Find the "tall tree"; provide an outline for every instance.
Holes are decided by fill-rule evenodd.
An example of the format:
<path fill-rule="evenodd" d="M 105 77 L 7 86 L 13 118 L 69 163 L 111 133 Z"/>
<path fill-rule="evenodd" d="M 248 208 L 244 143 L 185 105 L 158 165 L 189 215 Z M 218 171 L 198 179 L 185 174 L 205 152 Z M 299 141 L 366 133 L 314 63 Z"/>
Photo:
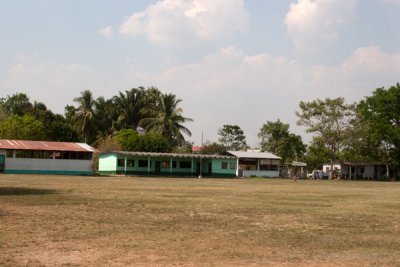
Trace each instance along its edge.
<path fill-rule="evenodd" d="M 118 121 L 121 129 L 129 128 L 134 129 L 138 127 L 140 122 L 143 117 L 143 110 L 146 105 L 145 98 L 145 92 L 143 88 L 135 88 L 123 92 L 119 92 L 118 96 L 115 96 L 113 100 L 116 106 L 116 108 L 119 114 Z"/>
<path fill-rule="evenodd" d="M 299 105 L 301 111 L 296 113 L 298 119 L 297 124 L 308 127 L 306 131 L 310 133 L 314 133 L 323 140 L 324 144 L 329 149 L 329 157 L 331 164 L 331 169 L 333 169 L 333 163 L 337 158 L 347 137 L 348 130 L 351 126 L 351 121 L 354 117 L 354 105 L 350 105 L 346 104 L 344 98 L 337 98 L 333 99 L 327 98 L 323 100 L 318 99 L 310 102 L 305 102 L 301 101 Z"/>
<path fill-rule="evenodd" d="M 216 155 L 225 153 L 227 150 L 225 146 L 216 142 L 212 142 L 208 141 L 203 144 L 203 145 L 200 152 L 202 154 L 207 154 Z"/>
<path fill-rule="evenodd" d="M 304 158 L 308 168 L 311 169 L 322 169 L 323 162 L 324 163 L 326 163 L 330 161 L 329 153 L 329 149 L 325 146 L 324 140 L 320 137 L 315 137 L 307 147 L 307 151 L 305 156 Z"/>
<path fill-rule="evenodd" d="M 246 140 L 246 136 L 244 134 L 243 130 L 237 125 L 223 125 L 223 127 L 218 130 L 218 135 L 220 136 L 219 141 L 222 145 L 226 147 L 227 150 L 239 151 L 247 148 Z"/>
<path fill-rule="evenodd" d="M 130 151 L 153 152 L 168 152 L 170 148 L 169 144 L 167 139 L 160 134 L 153 132 L 147 133 L 140 135 L 132 129 L 123 129 L 116 134 L 115 139 L 124 151 Z"/>
<path fill-rule="evenodd" d="M 372 96 L 368 97 L 361 101 L 357 107 L 357 109 L 361 117 L 361 121 L 369 128 L 365 132 L 365 136 L 370 142 L 372 150 L 387 167 L 387 176 L 389 176 L 389 167 L 391 166 L 397 168 L 400 161 L 400 85 L 398 82 L 396 85 L 389 88 L 390 89 L 379 88 L 374 91 Z"/>
<path fill-rule="evenodd" d="M 171 145 L 178 146 L 184 143 L 185 139 L 183 133 L 191 137 L 191 131 L 182 124 L 187 122 L 194 121 L 190 118 L 182 116 L 183 110 L 179 107 L 179 103 L 183 100 L 175 98 L 177 97 L 173 94 L 159 94 L 157 100 L 158 104 L 150 107 L 146 111 L 148 117 L 141 120 L 141 124 L 147 132 L 155 132 L 159 133 L 163 136 L 169 141 Z"/>
<path fill-rule="evenodd" d="M 293 160 L 299 158 L 303 156 L 306 150 L 306 146 L 304 145 L 300 136 L 289 132 L 289 124 L 284 124 L 278 119 L 276 122 L 268 121 L 263 125 L 259 132 L 258 137 L 262 139 L 260 143 L 262 151 L 267 151 L 276 154 L 282 158 L 282 163 L 285 163 L 289 160 Z"/>
<path fill-rule="evenodd" d="M 78 107 L 76 108 L 74 116 L 72 120 L 73 124 L 73 127 L 76 131 L 83 139 L 85 143 L 91 143 L 95 138 L 95 119 L 94 115 L 95 101 L 92 94 L 90 90 L 86 90 L 81 92 L 81 96 L 74 99 L 75 102 L 78 103 Z"/>
<path fill-rule="evenodd" d="M 26 140 L 45 140 L 44 128 L 42 123 L 31 116 L 26 114 L 22 116 L 17 115 L 13 115 L 9 117 L 0 123 L 0 139 L 5 139 Z"/>
<path fill-rule="evenodd" d="M 26 94 L 22 93 L 17 93 L 15 94 L 7 97 L 1 101 L 1 105 L 5 111 L 6 112 L 11 115 L 17 115 L 22 116 L 32 111 L 32 104 L 29 99 L 29 98 Z"/>
<path fill-rule="evenodd" d="M 110 137 L 112 137 L 114 133 L 118 130 L 118 120 L 119 114 L 114 104 L 112 99 L 107 100 L 103 97 L 99 97 L 95 102 L 95 112 L 96 128 L 97 132 L 96 137 L 96 144 L 106 141 Z"/>

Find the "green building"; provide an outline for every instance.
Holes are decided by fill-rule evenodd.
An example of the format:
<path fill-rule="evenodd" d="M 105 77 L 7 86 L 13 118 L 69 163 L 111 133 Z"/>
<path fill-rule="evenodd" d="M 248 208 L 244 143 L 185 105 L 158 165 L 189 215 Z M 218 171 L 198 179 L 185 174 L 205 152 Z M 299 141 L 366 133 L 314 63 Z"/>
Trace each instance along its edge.
<path fill-rule="evenodd" d="M 99 174 L 126 174 L 159 176 L 173 176 L 196 177 L 202 176 L 207 177 L 232 178 L 237 176 L 237 160 L 235 156 L 215 155 L 189 154 L 157 153 L 148 152 L 115 152 L 101 153 L 99 156 Z"/>

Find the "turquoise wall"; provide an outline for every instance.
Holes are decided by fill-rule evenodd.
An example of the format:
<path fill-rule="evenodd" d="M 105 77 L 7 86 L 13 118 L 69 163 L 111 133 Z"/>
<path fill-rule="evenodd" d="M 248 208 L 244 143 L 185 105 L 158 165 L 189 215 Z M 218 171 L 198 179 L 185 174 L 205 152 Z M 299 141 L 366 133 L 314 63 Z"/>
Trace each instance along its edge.
<path fill-rule="evenodd" d="M 134 160 L 134 166 L 117 166 L 118 160 L 125 160 L 125 155 L 119 155 L 115 153 L 105 154 L 99 156 L 99 170 L 100 174 L 125 174 L 152 175 L 193 176 L 197 176 L 199 173 L 200 159 L 182 158 L 172 158 L 172 162 L 176 162 L 176 168 L 162 168 L 162 162 L 167 161 L 171 166 L 171 157 L 161 157 L 153 158 L 155 157 L 132 156 L 126 156 L 126 160 Z M 203 176 L 222 177 L 236 177 L 236 169 L 230 169 L 230 163 L 236 164 L 236 159 L 202 159 L 201 170 Z M 150 167 L 138 167 L 139 160 L 151 161 Z M 181 168 L 180 166 L 181 162 L 191 162 L 191 168 Z M 227 169 L 222 169 L 222 162 L 227 162 Z M 156 171 L 156 162 L 159 162 L 160 166 L 159 171 Z"/>
<path fill-rule="evenodd" d="M 113 153 L 109 154 L 105 154 L 100 156 L 101 160 L 99 160 L 99 170 L 108 171 L 115 171 L 117 166 L 117 161 L 116 159 L 117 155 Z"/>

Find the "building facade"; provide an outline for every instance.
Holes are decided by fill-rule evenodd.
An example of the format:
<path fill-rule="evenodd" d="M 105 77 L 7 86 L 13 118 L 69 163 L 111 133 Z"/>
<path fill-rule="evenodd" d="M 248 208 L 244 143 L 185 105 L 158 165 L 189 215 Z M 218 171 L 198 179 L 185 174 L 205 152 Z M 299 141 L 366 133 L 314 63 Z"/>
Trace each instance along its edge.
<path fill-rule="evenodd" d="M 377 179 L 382 176 L 386 175 L 386 170 L 384 165 L 371 163 L 352 162 L 337 162 L 333 163 L 333 173 L 339 173 L 341 178 L 348 179 Z M 331 169 L 331 164 L 327 163 L 323 165 L 323 171 L 329 174 L 332 170 Z"/>
<path fill-rule="evenodd" d="M 165 176 L 204 177 L 216 177 L 227 178 L 236 177 L 236 159 L 230 156 L 216 155 L 186 154 L 161 153 L 145 152 L 128 152 L 121 151 L 117 152 L 100 153 L 99 157 L 99 174 L 122 174 L 145 175 Z"/>
<path fill-rule="evenodd" d="M 279 162 L 280 158 L 270 153 L 236 152 L 231 151 L 224 155 L 185 154 L 162 153 L 142 152 L 119 152 L 100 153 L 99 157 L 99 174 L 124 174 L 165 176 L 206 177 L 214 177 L 227 178 L 256 176 L 263 177 L 279 177 Z"/>
<path fill-rule="evenodd" d="M 261 177 L 267 177 L 274 178 L 279 177 L 280 169 L 279 171 L 280 160 L 281 158 L 271 153 L 262 152 L 256 151 L 228 151 L 227 154 L 235 157 L 237 161 L 236 177 L 250 177 L 254 176 Z"/>
<path fill-rule="evenodd" d="M 6 140 L 0 139 L 0 173 L 29 174 L 55 174 L 78 175 L 89 175 L 93 174 L 93 165 L 92 160 L 95 149 L 88 145 L 83 143 L 56 142 L 38 141 L 12 140 Z"/>

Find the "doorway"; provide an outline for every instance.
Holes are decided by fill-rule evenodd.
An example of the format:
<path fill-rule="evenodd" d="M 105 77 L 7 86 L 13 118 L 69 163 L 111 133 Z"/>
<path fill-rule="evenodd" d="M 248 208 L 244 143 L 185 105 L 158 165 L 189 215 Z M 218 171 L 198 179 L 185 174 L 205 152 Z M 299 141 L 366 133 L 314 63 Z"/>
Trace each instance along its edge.
<path fill-rule="evenodd" d="M 5 155 L 0 155 L 0 173 L 4 173 L 5 169 Z"/>
<path fill-rule="evenodd" d="M 156 161 L 155 164 L 155 172 L 156 174 L 160 174 L 161 170 L 161 162 L 160 161 Z"/>

